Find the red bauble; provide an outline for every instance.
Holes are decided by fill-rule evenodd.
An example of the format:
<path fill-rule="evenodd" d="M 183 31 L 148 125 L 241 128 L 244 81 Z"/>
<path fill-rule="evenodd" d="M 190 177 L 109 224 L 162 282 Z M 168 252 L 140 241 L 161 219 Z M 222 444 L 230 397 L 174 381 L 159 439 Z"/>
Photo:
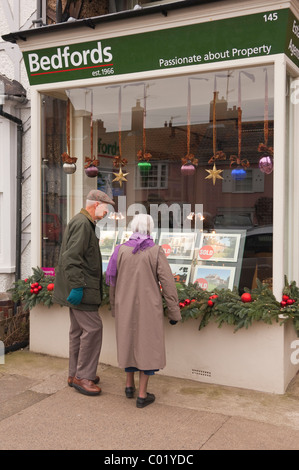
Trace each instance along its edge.
<path fill-rule="evenodd" d="M 245 294 L 242 294 L 241 298 L 242 302 L 247 303 L 247 302 L 251 302 L 252 300 L 251 294 L 247 293 L 243 293 Z"/>
<path fill-rule="evenodd" d="M 208 302 L 208 306 L 212 307 L 214 304 L 212 300 L 208 300 L 207 304 Z"/>
<path fill-rule="evenodd" d="M 282 298 L 283 301 L 287 301 L 289 298 L 289 296 L 287 295 L 283 295 Z"/>
<path fill-rule="evenodd" d="M 54 283 L 50 283 L 49 285 L 48 283 L 47 289 L 48 291 L 52 291 L 54 288 Z"/>
<path fill-rule="evenodd" d="M 185 306 L 184 302 L 180 302 L 179 305 L 180 308 L 183 308 Z"/>
<path fill-rule="evenodd" d="M 191 303 L 190 299 L 185 299 L 184 303 L 186 304 L 184 305 L 189 305 Z"/>

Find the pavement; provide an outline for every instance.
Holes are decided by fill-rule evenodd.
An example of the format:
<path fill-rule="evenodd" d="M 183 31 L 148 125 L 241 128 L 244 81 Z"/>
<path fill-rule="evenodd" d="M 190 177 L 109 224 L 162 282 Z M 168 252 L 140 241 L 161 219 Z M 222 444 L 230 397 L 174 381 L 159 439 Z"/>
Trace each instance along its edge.
<path fill-rule="evenodd" d="M 148 390 L 156 395 L 156 402 L 143 409 L 136 408 L 136 399 L 127 399 L 124 394 L 125 374 L 121 369 L 100 363 L 98 369 L 102 391 L 100 396 L 91 397 L 83 395 L 67 385 L 68 360 L 30 352 L 25 349 L 5 354 L 5 364 L 0 365 L 0 450 L 102 450 L 106 459 L 105 463 L 110 463 L 121 455 L 134 455 L 134 451 L 151 451 L 151 456 L 163 451 L 172 455 L 198 455 L 198 450 L 299 450 L 299 375 L 294 378 L 284 395 L 278 395 L 203 383 L 196 381 L 168 377 L 157 374 L 150 378 Z M 124 461 L 134 467 L 136 461 Z M 164 460 L 156 463 L 169 463 Z"/>

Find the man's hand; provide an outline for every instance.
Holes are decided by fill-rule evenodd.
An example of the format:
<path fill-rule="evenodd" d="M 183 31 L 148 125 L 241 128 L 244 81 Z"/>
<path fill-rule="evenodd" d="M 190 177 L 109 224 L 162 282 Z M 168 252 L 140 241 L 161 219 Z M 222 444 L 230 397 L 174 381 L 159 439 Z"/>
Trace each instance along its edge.
<path fill-rule="evenodd" d="M 83 295 L 83 287 L 79 287 L 81 288 L 76 288 L 72 289 L 67 299 L 68 302 L 74 305 L 78 305 L 81 303 Z"/>

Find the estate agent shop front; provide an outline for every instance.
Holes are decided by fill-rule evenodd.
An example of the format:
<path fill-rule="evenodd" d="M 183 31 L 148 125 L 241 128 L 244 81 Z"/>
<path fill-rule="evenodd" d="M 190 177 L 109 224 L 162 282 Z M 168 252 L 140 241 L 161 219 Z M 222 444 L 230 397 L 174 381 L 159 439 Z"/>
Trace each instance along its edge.
<path fill-rule="evenodd" d="M 201 318 L 192 316 L 174 327 L 165 322 L 167 365 L 162 374 L 201 381 L 283 394 L 299 368 L 297 336 L 292 320 L 267 322 L 262 317 L 237 328 L 227 320 L 222 323 L 208 319 L 216 309 L 228 320 L 230 312 L 223 299 L 232 290 L 238 298 L 244 293 L 242 308 L 253 308 L 256 289 L 267 288 L 280 304 L 286 276 L 289 281 L 299 282 L 299 187 L 298 183 L 299 125 L 299 6 L 297 1 L 256 1 L 246 2 L 214 2 L 201 5 L 187 2 L 185 8 L 142 10 L 104 21 L 100 16 L 88 22 L 81 20 L 8 35 L 4 39 L 17 41 L 22 51 L 31 87 L 32 107 L 32 247 L 32 264 L 52 273 L 57 262 L 62 234 L 70 218 L 80 210 L 90 189 L 100 188 L 116 201 L 116 207 L 96 228 L 100 241 L 104 272 L 114 246 L 129 237 L 131 216 L 139 212 L 151 213 L 155 221 L 154 240 L 163 246 L 176 281 L 184 286 L 196 284 L 203 292 L 220 296 L 208 298 L 210 311 L 205 307 L 206 325 L 199 329 Z M 31 312 L 30 347 L 32 351 L 68 357 L 68 310 L 57 305 L 37 305 Z M 114 321 L 106 304 L 100 308 L 105 333 L 100 362 L 117 366 Z M 182 312 L 194 312 L 190 307 L 194 292 L 190 296 L 181 306 Z"/>

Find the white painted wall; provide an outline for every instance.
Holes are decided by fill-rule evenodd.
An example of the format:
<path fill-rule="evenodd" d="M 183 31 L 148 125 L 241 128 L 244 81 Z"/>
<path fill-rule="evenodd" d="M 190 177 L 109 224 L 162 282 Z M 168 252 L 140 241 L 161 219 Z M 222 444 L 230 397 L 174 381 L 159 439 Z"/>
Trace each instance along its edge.
<path fill-rule="evenodd" d="M 165 317 L 164 327 L 165 331 L 166 357 L 166 366 L 159 374 L 209 383 L 255 390 L 278 394 L 283 394 L 299 367 L 291 363 L 292 343 L 297 337 L 291 322 L 281 326 L 278 322 L 268 326 L 262 322 L 257 322 L 247 329 L 241 329 L 235 333 L 232 326 L 224 325 L 220 328 L 215 324 L 211 323 L 199 331 L 199 320 L 191 320 L 171 326 Z M 42 306 L 35 307 L 30 313 L 30 351 L 67 358 L 69 354 L 69 317 L 68 308 L 55 305 L 50 308 Z M 103 307 L 99 310 L 103 323 L 103 342 L 100 357 L 100 363 L 118 367 L 115 333 L 115 321 L 107 307 Z"/>
<path fill-rule="evenodd" d="M 16 237 L 16 168 L 17 146 L 17 125 L 0 116 L 0 244 L 0 292 L 4 292 L 11 286 L 15 279 L 14 274 L 16 261 L 15 257 Z M 0 38 L 0 73 L 10 79 L 21 83 L 27 92 L 28 103 L 24 105 L 14 101 L 6 101 L 3 107 L 4 111 L 22 120 L 24 129 L 23 138 L 23 148 L 22 221 L 22 247 L 21 274 L 23 278 L 31 273 L 31 254 L 30 250 L 31 224 L 31 141 L 31 117 L 30 88 L 19 45 L 6 42 Z M 4 34 L 33 27 L 32 20 L 36 18 L 36 0 L 26 0 L 26 2 L 19 0 L 0 0 L 0 36 Z"/>

